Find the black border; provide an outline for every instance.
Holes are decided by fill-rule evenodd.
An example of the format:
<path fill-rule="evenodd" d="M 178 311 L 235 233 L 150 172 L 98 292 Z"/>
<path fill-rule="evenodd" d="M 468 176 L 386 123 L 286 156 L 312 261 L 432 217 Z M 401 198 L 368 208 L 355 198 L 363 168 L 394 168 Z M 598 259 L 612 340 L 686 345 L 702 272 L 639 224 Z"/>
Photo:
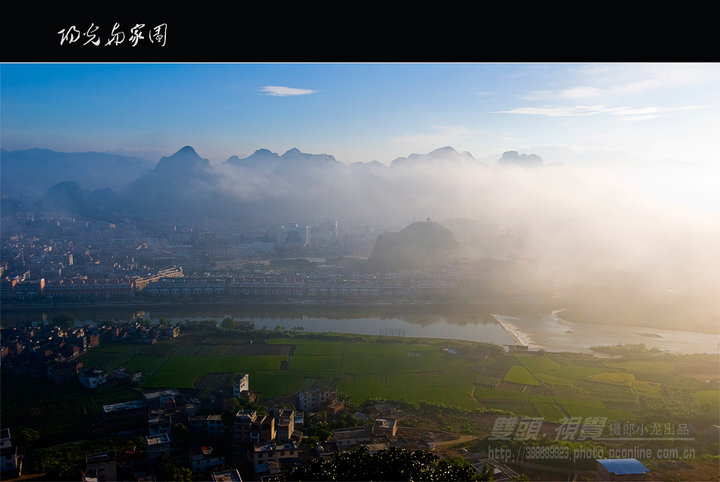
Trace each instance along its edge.
<path fill-rule="evenodd" d="M 667 17 L 634 9 L 630 12 L 612 5 L 575 7 L 525 6 L 520 4 L 444 6 L 346 4 L 322 6 L 267 4 L 255 3 L 208 7 L 172 7 L 160 12 L 108 8 L 92 11 L 22 7 L 6 14 L 0 32 L 0 62 L 441 62 L 576 62 L 720 61 L 715 25 L 710 26 L 712 15 L 702 15 L 698 12 L 668 12 Z M 128 40 L 119 46 L 89 46 L 81 43 L 60 45 L 60 30 L 74 25 L 82 32 L 97 24 L 105 40 L 116 21 L 125 32 L 139 22 L 149 27 L 167 23 L 167 44 L 163 47 L 145 41 L 132 48 Z"/>

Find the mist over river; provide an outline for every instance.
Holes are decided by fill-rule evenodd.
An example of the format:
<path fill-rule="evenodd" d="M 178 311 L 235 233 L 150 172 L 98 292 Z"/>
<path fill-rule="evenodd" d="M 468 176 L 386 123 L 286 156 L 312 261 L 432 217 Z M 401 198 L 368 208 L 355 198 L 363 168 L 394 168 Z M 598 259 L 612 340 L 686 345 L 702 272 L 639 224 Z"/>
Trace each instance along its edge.
<path fill-rule="evenodd" d="M 718 353 L 720 346 L 720 335 L 677 330 L 604 324 L 596 324 L 568 321 L 560 316 L 563 310 L 556 310 L 550 313 L 529 317 L 521 317 L 498 314 L 492 314 L 505 330 L 532 350 L 542 349 L 551 352 L 592 352 L 591 347 L 625 344 L 630 345 L 644 344 L 648 348 L 657 348 L 663 351 L 686 354 L 699 353 Z"/>

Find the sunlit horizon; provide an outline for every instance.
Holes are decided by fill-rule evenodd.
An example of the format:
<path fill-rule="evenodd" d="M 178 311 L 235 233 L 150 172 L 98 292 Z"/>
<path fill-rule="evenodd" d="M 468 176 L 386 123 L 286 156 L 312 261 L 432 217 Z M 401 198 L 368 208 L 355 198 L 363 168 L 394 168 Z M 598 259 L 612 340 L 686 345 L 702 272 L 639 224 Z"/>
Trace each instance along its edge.
<path fill-rule="evenodd" d="M 2 147 L 11 151 L 36 147 L 68 152 L 94 151 L 134 153 L 155 161 L 188 144 L 217 165 L 232 156 L 245 157 L 262 147 L 281 154 L 294 147 L 308 153 L 327 153 L 344 163 L 377 161 L 387 165 L 394 159 L 447 146 L 467 152 L 480 161 L 491 161 L 507 150 L 539 155 L 548 163 L 604 164 L 663 161 L 720 166 L 714 134 L 720 129 L 720 64 L 668 63 L 464 63 L 376 64 L 372 63 L 304 64 L 2 64 L 0 72 L 0 91 L 2 102 Z"/>

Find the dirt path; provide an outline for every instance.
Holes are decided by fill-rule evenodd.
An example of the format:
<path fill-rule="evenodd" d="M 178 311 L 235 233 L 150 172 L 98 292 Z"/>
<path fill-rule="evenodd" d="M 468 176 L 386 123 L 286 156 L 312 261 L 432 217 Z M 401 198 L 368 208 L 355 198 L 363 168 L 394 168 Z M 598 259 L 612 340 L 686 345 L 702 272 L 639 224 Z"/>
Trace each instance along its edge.
<path fill-rule="evenodd" d="M 450 447 L 456 444 L 467 442 L 477 439 L 479 437 L 472 435 L 460 435 L 458 438 L 451 440 L 434 442 L 435 452 L 439 452 L 444 455 L 456 455 L 459 453 L 455 450 L 450 448 Z"/>

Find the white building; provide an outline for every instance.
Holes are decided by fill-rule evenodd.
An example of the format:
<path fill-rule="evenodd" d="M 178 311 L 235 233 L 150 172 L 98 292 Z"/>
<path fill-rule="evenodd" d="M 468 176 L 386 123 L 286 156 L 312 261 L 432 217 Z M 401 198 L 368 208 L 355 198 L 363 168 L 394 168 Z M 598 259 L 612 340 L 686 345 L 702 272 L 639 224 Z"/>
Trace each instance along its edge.
<path fill-rule="evenodd" d="M 20 475 L 22 462 L 20 457 L 18 455 L 17 447 L 12 445 L 10 430 L 6 428 L 2 428 L 0 431 L 0 474 L 2 475 L 0 478 L 4 480 L 16 477 Z"/>
<path fill-rule="evenodd" d="M 222 469 L 225 463 L 225 457 L 220 455 L 213 455 L 213 448 L 209 446 L 204 446 L 190 456 L 191 469 L 193 474 L 215 471 Z"/>
<path fill-rule="evenodd" d="M 233 391 L 233 397 L 240 398 L 246 395 L 249 390 L 249 374 L 245 373 L 239 376 L 234 380 Z"/>
<path fill-rule="evenodd" d="M 310 225 L 290 224 L 288 225 L 283 225 L 278 228 L 276 234 L 276 244 L 299 244 L 303 246 L 307 246 L 310 240 Z"/>
<path fill-rule="evenodd" d="M 337 391 L 333 388 L 314 388 L 298 393 L 300 410 L 308 412 L 320 410 L 337 399 Z"/>
<path fill-rule="evenodd" d="M 78 373 L 78 381 L 84 386 L 91 389 L 94 389 L 103 384 L 107 382 L 107 374 L 103 370 L 99 369 L 81 368 Z"/>
<path fill-rule="evenodd" d="M 261 445 L 255 445 L 254 448 L 253 460 L 257 472 L 257 467 L 266 464 L 273 462 L 278 463 L 284 459 L 297 459 L 300 454 L 300 449 L 293 441 L 281 444 L 269 443 Z"/>

